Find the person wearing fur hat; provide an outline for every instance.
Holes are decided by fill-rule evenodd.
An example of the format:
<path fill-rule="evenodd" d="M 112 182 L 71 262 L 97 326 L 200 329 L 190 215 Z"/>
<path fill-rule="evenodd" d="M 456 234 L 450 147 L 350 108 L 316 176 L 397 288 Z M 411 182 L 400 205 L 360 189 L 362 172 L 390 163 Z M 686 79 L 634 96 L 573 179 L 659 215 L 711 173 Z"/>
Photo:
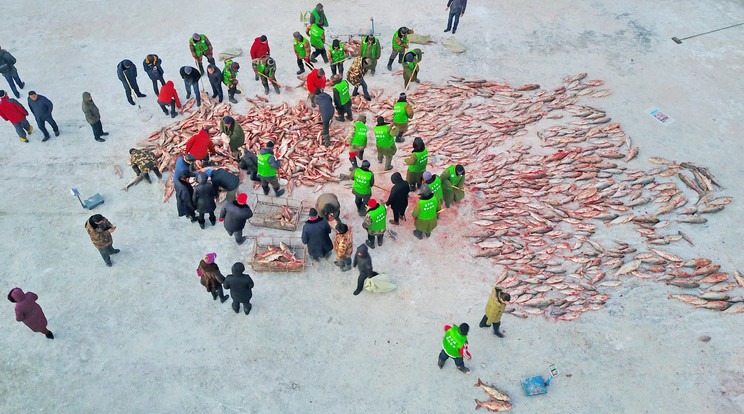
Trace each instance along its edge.
<path fill-rule="evenodd" d="M 110 221 L 100 214 L 93 214 L 87 221 L 86 219 L 85 227 L 93 244 L 98 250 L 104 261 L 108 267 L 112 266 L 110 255 L 115 254 L 121 251 L 112 247 L 113 242 L 111 234 L 116 230 L 116 227 L 111 224 Z"/>
<path fill-rule="evenodd" d="M 198 214 L 197 219 L 201 228 L 205 230 L 205 214 L 209 214 L 209 220 L 212 225 L 216 225 L 216 218 L 214 212 L 216 208 L 215 197 L 216 192 L 212 183 L 208 182 L 208 178 L 207 174 L 202 172 L 197 174 L 197 185 L 194 190 L 192 200 Z"/>
<path fill-rule="evenodd" d="M 261 149 L 259 154 L 257 157 L 257 173 L 264 195 L 269 195 L 269 185 L 272 185 L 276 196 L 278 197 L 284 194 L 285 190 L 280 188 L 280 184 L 276 176 L 277 170 L 280 166 L 281 161 L 276 158 L 273 151 L 274 147 L 274 143 L 270 140 L 263 149 Z"/>
<path fill-rule="evenodd" d="M 129 152 L 130 154 L 130 161 L 134 172 L 138 175 L 142 175 L 147 183 L 152 183 L 148 172 L 152 171 L 159 180 L 162 179 L 162 175 L 157 166 L 157 160 L 151 150 L 130 148 Z"/>
<path fill-rule="evenodd" d="M 225 280 L 225 278 L 221 273 L 219 268 L 215 262 L 217 256 L 216 253 L 208 253 L 200 262 L 196 271 L 202 285 L 206 288 L 207 292 L 211 293 L 214 301 L 219 297 L 223 304 L 230 296 L 224 294 L 222 284 Z"/>
<path fill-rule="evenodd" d="M 9 122 L 13 125 L 21 141 L 27 143 L 29 142 L 26 135 L 31 133 L 33 129 L 26 117 L 28 113 L 21 103 L 14 99 L 9 97 L 4 90 L 0 90 L 0 117 Z"/>
<path fill-rule="evenodd" d="M 367 244 L 361 244 L 357 249 L 353 259 L 352 266 L 360 271 L 357 282 L 357 286 L 352 295 L 357 295 L 363 291 L 365 279 L 373 277 L 379 274 L 373 270 L 371 258 L 369 254 Z"/>
<path fill-rule="evenodd" d="M 366 124 L 366 115 L 362 114 L 358 114 L 357 121 L 350 125 L 348 134 L 345 143 L 349 148 L 349 157 L 351 164 L 350 171 L 354 171 L 358 167 L 357 162 L 357 158 L 362 161 L 367 142 L 367 138 L 368 130 Z"/>
<path fill-rule="evenodd" d="M 396 154 L 397 150 L 394 138 L 398 133 L 397 128 L 391 124 L 387 124 L 382 116 L 377 116 L 377 125 L 373 129 L 376 141 L 378 162 L 382 163 L 385 158 L 385 171 L 392 170 L 392 157 Z"/>
<path fill-rule="evenodd" d="M 204 74 L 204 69 L 202 61 L 202 57 L 205 56 L 209 64 L 215 65 L 215 61 L 213 57 L 213 48 L 208 38 L 203 34 L 194 33 L 189 40 L 189 46 L 193 59 L 198 63 L 200 76 Z"/>
<path fill-rule="evenodd" d="M 247 203 L 247 194 L 243 193 L 239 193 L 235 201 L 225 203 L 220 212 L 219 221 L 224 223 L 225 229 L 230 236 L 234 236 L 236 242 L 239 246 L 244 243 L 246 239 L 242 233 L 246 223 L 253 215 L 252 211 Z"/>
<path fill-rule="evenodd" d="M 252 308 L 250 301 L 252 297 L 252 288 L 254 287 L 254 283 L 250 275 L 242 273 L 245 271 L 245 266 L 240 262 L 233 263 L 232 270 L 231 268 L 232 273 L 226 277 L 223 283 L 224 289 L 230 290 L 230 296 L 232 296 L 232 308 L 235 313 L 239 313 L 240 306 L 242 303 L 245 315 L 249 314 Z"/>
<path fill-rule="evenodd" d="M 309 212 L 309 218 L 303 226 L 301 238 L 303 244 L 307 245 L 308 250 L 308 254 L 313 260 L 317 261 L 321 258 L 327 257 L 333 250 L 333 244 L 330 238 L 331 228 L 328 222 L 322 218 L 318 216 L 318 212 L 315 208 L 311 208 Z"/>
<path fill-rule="evenodd" d="M 16 321 L 22 322 L 32 330 L 43 334 L 49 339 L 54 339 L 54 335 L 47 327 L 47 320 L 42 309 L 37 302 L 38 296 L 34 293 L 29 291 L 24 293 L 22 289 L 15 287 L 9 292 L 7 297 L 10 302 L 15 304 Z"/>
<path fill-rule="evenodd" d="M 364 216 L 367 214 L 363 206 L 367 204 L 371 197 L 371 189 L 374 184 L 374 174 L 369 170 L 370 164 L 368 160 L 363 160 L 360 168 L 354 170 L 353 177 L 353 182 L 352 193 L 355 197 L 355 203 L 359 216 Z"/>
<path fill-rule="evenodd" d="M 444 202 L 446 207 L 449 208 L 451 203 L 461 201 L 464 197 L 464 190 L 463 192 L 465 177 L 465 170 L 463 166 L 459 164 L 448 167 L 443 172 L 440 177 L 441 181 Z"/>
<path fill-rule="evenodd" d="M 386 206 L 377 202 L 375 199 L 369 199 L 367 213 L 363 221 L 362 227 L 367 230 L 368 238 L 365 243 L 368 247 L 374 249 L 375 247 L 375 236 L 380 247 L 383 243 L 383 240 L 386 228 L 386 221 L 387 213 Z"/>
<path fill-rule="evenodd" d="M 343 76 L 344 68 L 343 64 L 346 59 L 345 53 L 343 45 L 338 39 L 334 39 L 331 46 L 330 50 L 331 70 L 334 76 L 337 74 Z"/>
<path fill-rule="evenodd" d="M 213 92 L 212 98 L 217 98 L 219 103 L 223 103 L 224 95 L 222 85 L 223 75 L 221 70 L 215 65 L 209 64 L 207 68 L 207 74 L 209 82 Z"/>
<path fill-rule="evenodd" d="M 229 146 L 232 154 L 237 160 L 240 156 L 239 149 L 243 147 L 245 143 L 245 134 L 243 129 L 239 123 L 235 121 L 233 117 L 229 116 L 225 116 L 220 123 L 220 131 L 223 135 L 223 139 L 227 138 L 229 141 Z"/>
<path fill-rule="evenodd" d="M 338 113 L 336 120 L 343 122 L 345 120 L 344 115 L 348 118 L 349 122 L 353 120 L 352 113 L 352 103 L 349 91 L 349 83 L 345 80 L 343 80 L 341 75 L 337 74 L 332 77 L 333 87 L 333 99 L 336 110 Z"/>
<path fill-rule="evenodd" d="M 424 184 L 420 192 L 420 198 L 417 202 L 412 213 L 415 228 L 413 232 L 414 236 L 421 240 L 424 234 L 428 237 L 430 237 L 432 231 L 437 225 L 438 202 L 431 191 L 428 185 Z"/>
<path fill-rule="evenodd" d="M 407 101 L 407 97 L 405 93 L 401 93 L 397 101 L 393 107 L 393 122 L 396 127 L 398 132 L 395 138 L 396 142 L 404 142 L 403 135 L 408 129 L 409 120 L 413 118 L 414 114 L 413 108 Z"/>
<path fill-rule="evenodd" d="M 343 273 L 351 269 L 352 261 L 351 257 L 353 253 L 353 236 L 351 227 L 349 225 L 339 222 L 334 216 L 333 219 L 328 222 L 333 227 L 334 227 L 337 233 L 333 242 L 333 247 L 338 259 L 334 263 L 337 267 L 338 265 Z"/>
<path fill-rule="evenodd" d="M 489 297 L 485 310 L 485 314 L 479 324 L 480 327 L 487 327 L 492 326 L 494 334 L 502 339 L 505 336 L 499 331 L 500 325 L 500 321 L 507 303 L 511 301 L 511 296 L 500 288 L 496 286 L 494 286 Z"/>
<path fill-rule="evenodd" d="M 427 184 L 434 195 L 437 201 L 438 205 L 438 210 L 441 209 L 443 202 L 443 196 L 442 183 L 439 175 L 433 174 L 429 171 L 425 171 L 422 177 L 425 184 Z"/>
<path fill-rule="evenodd" d="M 204 171 L 212 183 L 215 197 L 218 198 L 220 191 L 225 190 L 227 193 L 225 199 L 228 202 L 234 201 L 240 184 L 240 180 L 238 175 L 234 174 L 227 170 L 219 168 L 213 169 L 208 168 Z"/>
<path fill-rule="evenodd" d="M 422 184 L 423 174 L 426 170 L 428 162 L 428 150 L 421 138 L 417 137 L 413 142 L 412 154 L 409 158 L 405 159 L 405 162 L 408 166 L 406 180 L 410 186 L 410 190 L 413 191 L 417 188 L 420 188 Z"/>
<path fill-rule="evenodd" d="M 388 222 L 397 226 L 400 220 L 406 221 L 405 214 L 408 204 L 408 196 L 410 191 L 408 183 L 402 179 L 401 173 L 397 172 L 392 174 L 391 179 L 393 185 L 390 191 L 389 196 L 385 204 L 391 207 L 393 214 L 393 219 Z"/>

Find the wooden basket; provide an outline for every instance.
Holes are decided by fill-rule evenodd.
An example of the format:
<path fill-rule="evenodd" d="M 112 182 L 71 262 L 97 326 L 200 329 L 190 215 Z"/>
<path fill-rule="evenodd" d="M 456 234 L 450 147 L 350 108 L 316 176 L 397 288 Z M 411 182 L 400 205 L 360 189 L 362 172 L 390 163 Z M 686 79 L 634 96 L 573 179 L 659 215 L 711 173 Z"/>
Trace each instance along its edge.
<path fill-rule="evenodd" d="M 301 238 L 279 238 L 263 236 L 254 236 L 253 251 L 249 263 L 255 271 L 282 272 L 304 272 L 306 267 L 306 258 L 308 257 L 306 245 L 302 243 Z M 279 247 L 282 242 L 288 247 L 298 261 L 302 262 L 300 266 L 294 267 L 286 267 L 274 262 L 262 263 L 256 262 L 256 258 L 258 254 L 265 253 L 269 247 Z"/>
<path fill-rule="evenodd" d="M 296 231 L 299 223 L 303 207 L 303 202 L 285 198 L 272 197 L 258 194 L 252 206 L 253 216 L 249 221 L 252 225 L 259 227 L 264 227 L 290 231 Z M 284 207 L 296 214 L 295 218 L 289 223 L 283 225 L 275 217 L 281 214 Z"/>

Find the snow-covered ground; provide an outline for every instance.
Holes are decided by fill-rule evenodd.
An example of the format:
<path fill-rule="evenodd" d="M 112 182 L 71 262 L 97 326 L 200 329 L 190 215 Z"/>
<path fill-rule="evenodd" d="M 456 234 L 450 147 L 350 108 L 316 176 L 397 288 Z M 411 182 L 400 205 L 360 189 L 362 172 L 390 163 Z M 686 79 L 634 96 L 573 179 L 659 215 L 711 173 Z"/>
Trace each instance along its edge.
<path fill-rule="evenodd" d="M 228 304 L 214 303 L 196 278 L 195 269 L 202 255 L 213 250 L 224 274 L 236 260 L 246 260 L 253 245 L 237 246 L 220 226 L 203 230 L 176 217 L 175 200 L 163 205 L 163 185 L 141 183 L 126 193 L 119 190 L 133 174 L 126 164 L 130 147 L 171 120 L 161 115 L 140 63 L 149 52 L 161 56 L 166 76 L 184 93 L 177 69 L 192 62 L 186 42 L 193 31 L 207 34 L 217 51 L 240 46 L 247 55 L 254 38 L 266 33 L 278 64 L 278 81 L 296 85 L 291 33 L 302 28 L 298 13 L 315 5 L 308 1 L 208 3 L 193 1 L 133 1 L 5 2 L 0 44 L 14 55 L 27 91 L 34 90 L 52 100 L 62 135 L 42 144 L 36 131 L 27 145 L 19 142 L 10 123 L 0 124 L 7 154 L 0 162 L 0 215 L 6 261 L 2 293 L 15 286 L 36 292 L 57 338 L 52 342 L 14 322 L 12 304 L 6 302 L 0 324 L 0 412 L 133 413 L 203 412 L 292 413 L 316 412 L 423 413 L 467 412 L 487 396 L 473 385 L 479 377 L 510 393 L 518 413 L 591 413 L 744 412 L 742 328 L 740 315 L 724 315 L 667 300 L 667 286 L 634 278 L 614 290 L 605 310 L 586 313 L 571 323 L 503 316 L 504 340 L 478 327 L 494 273 L 488 261 L 473 259 L 460 227 L 474 218 L 472 205 L 467 204 L 443 218 L 429 241 L 413 239 L 410 220 L 399 230 L 400 238 L 372 251 L 375 268 L 389 273 L 400 289 L 390 294 L 352 296 L 357 273 L 341 273 L 330 261 L 312 265 L 302 274 L 251 273 L 256 283 L 251 316 L 233 313 Z M 451 74 L 521 84 L 538 83 L 552 89 L 568 74 L 587 72 L 592 79 L 603 79 L 614 94 L 597 102 L 642 148 L 634 168 L 651 168 L 650 155 L 708 166 L 735 201 L 706 224 L 688 227 L 696 247 L 678 243 L 667 248 L 686 257 L 710 257 L 729 272 L 744 266 L 737 253 L 744 245 L 744 233 L 739 229 L 744 191 L 740 186 L 742 142 L 739 136 L 743 89 L 738 74 L 744 61 L 739 42 L 742 26 L 677 43 L 670 40 L 737 23 L 744 18 L 742 3 L 734 0 L 675 1 L 471 2 L 455 37 L 469 48 L 464 55 L 449 54 L 440 44 L 425 46 L 420 79 L 443 83 Z M 368 31 L 372 15 L 384 49 L 377 76 L 366 79 L 372 88 L 397 96 L 402 82 L 384 69 L 392 32 L 403 24 L 438 41 L 447 22 L 446 1 L 348 2 L 324 1 L 332 35 Z M 99 191 L 107 202 L 96 210 L 118 226 L 113 245 L 122 250 L 107 269 L 82 228 L 89 215 L 68 192 L 75 186 L 86 196 Z M 470 323 L 470 376 L 463 376 L 450 360 L 442 371 L 435 366 L 445 323 Z M 124 58 L 138 64 L 142 111 L 154 114 L 146 123 L 125 98 L 114 68 Z M 545 396 L 524 398 L 519 379 L 546 373 L 546 361 L 557 362 L 561 373 Z M 80 109 L 82 92 L 90 91 L 100 110 L 108 141 L 96 144 Z M 323 189 L 338 192 L 358 245 L 364 236 L 360 221 L 351 213 L 353 196 L 341 186 Z M 664 127 L 644 111 L 655 105 L 677 120 Z M 239 76 L 248 94 L 263 93 L 244 68 Z M 298 90 L 270 98 L 295 102 L 307 95 Z M 291 196 L 313 204 L 316 195 L 305 187 Z M 283 234 L 249 226 L 248 234 Z M 125 169 L 124 180 L 114 174 L 114 164 Z M 248 105 L 243 101 L 234 107 L 244 114 Z M 247 69 L 248 57 L 236 59 Z M 400 155 L 393 164 L 403 170 Z"/>

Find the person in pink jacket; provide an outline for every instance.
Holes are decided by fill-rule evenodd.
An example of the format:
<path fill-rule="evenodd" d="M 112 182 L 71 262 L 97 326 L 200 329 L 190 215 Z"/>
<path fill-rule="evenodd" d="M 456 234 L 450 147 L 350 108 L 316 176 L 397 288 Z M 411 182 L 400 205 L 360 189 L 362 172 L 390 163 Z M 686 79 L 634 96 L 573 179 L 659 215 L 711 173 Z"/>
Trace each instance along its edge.
<path fill-rule="evenodd" d="M 17 321 L 25 323 L 32 331 L 43 333 L 48 339 L 54 339 L 53 333 L 47 329 L 47 320 L 41 308 L 36 302 L 38 296 L 32 292 L 28 292 L 24 293 L 20 288 L 13 288 L 8 295 L 8 301 L 16 303 L 15 310 Z"/>

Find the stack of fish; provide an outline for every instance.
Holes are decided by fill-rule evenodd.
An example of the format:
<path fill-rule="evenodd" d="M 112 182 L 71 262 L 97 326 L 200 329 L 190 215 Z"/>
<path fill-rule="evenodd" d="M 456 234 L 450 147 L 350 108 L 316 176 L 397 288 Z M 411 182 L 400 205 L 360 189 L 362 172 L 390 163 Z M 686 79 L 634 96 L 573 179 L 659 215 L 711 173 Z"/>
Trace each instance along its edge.
<path fill-rule="evenodd" d="M 505 393 L 490 385 L 483 383 L 479 377 L 478 382 L 474 386 L 482 388 L 491 399 L 490 401 L 480 401 L 476 399 L 476 409 L 483 407 L 493 412 L 503 412 L 511 410 L 513 408 L 510 397 Z"/>
<path fill-rule="evenodd" d="M 260 253 L 256 253 L 253 259 L 254 269 L 256 264 L 266 267 L 274 271 L 289 271 L 302 268 L 304 264 L 303 261 L 297 259 L 296 255 L 292 252 L 286 244 L 280 243 L 279 247 L 271 246 L 267 246 L 267 251 Z"/>

